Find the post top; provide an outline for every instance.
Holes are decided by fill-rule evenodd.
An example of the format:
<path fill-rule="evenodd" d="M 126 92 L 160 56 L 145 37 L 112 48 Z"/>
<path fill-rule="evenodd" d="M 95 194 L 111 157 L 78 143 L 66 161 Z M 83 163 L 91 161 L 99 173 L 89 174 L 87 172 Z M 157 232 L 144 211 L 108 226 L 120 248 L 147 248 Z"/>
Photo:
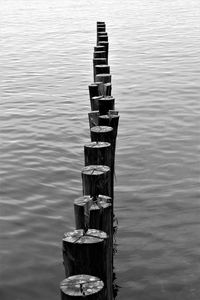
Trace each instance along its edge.
<path fill-rule="evenodd" d="M 105 148 L 110 146 L 111 144 L 108 142 L 100 142 L 94 141 L 96 142 L 91 142 L 87 144 L 84 145 L 84 147 L 93 148 Z"/>
<path fill-rule="evenodd" d="M 108 126 L 95 126 L 91 128 L 91 131 L 94 132 L 100 132 L 98 133 L 106 132 L 110 132 L 114 129 L 112 127 Z"/>
<path fill-rule="evenodd" d="M 100 291 L 101 291 L 104 286 L 104 283 L 98 277 L 90 276 L 92 275 L 79 274 L 81 275 L 77 275 L 71 276 L 63 280 L 60 284 L 60 288 L 62 292 L 66 295 L 73 296 L 81 296 L 85 295 L 86 296 L 98 293 Z"/>
<path fill-rule="evenodd" d="M 100 243 L 106 239 L 107 239 L 107 234 L 103 231 L 102 231 L 95 229 L 88 229 L 85 233 L 83 229 L 79 229 L 71 232 L 67 232 L 64 234 L 63 243 L 68 242 L 68 243 L 81 244 L 87 244 Z"/>

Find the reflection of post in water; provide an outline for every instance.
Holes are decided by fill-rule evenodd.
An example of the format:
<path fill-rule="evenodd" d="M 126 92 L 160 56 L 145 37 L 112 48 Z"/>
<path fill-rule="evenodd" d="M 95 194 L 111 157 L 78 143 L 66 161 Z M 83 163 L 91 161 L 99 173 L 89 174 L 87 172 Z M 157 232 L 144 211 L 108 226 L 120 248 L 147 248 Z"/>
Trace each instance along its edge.
<path fill-rule="evenodd" d="M 93 74 L 94 82 L 88 86 L 89 92 L 91 111 L 88 115 L 89 119 L 90 137 L 91 141 L 84 146 L 84 166 L 81 172 L 83 195 L 74 200 L 75 229 L 65 233 L 62 243 L 62 248 L 65 272 L 66 279 L 60 283 L 61 300 L 72 300 L 75 296 L 79 299 L 102 300 L 114 300 L 117 296 L 119 288 L 113 262 L 117 250 L 116 235 L 118 226 L 117 219 L 114 214 L 114 194 L 115 160 L 116 142 L 119 118 L 118 111 L 115 111 L 115 98 L 111 95 L 112 87 L 110 69 L 108 62 L 109 45 L 105 22 L 97 22 L 97 44 L 94 48 L 93 63 Z"/>

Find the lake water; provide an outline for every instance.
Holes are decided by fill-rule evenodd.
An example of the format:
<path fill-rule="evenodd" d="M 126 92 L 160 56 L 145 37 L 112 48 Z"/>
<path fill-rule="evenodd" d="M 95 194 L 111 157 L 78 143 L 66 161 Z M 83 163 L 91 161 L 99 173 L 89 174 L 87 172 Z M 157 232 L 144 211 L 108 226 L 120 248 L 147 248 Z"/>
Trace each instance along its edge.
<path fill-rule="evenodd" d="M 116 156 L 115 211 L 119 224 L 117 238 L 117 253 L 115 257 L 115 268 L 119 290 L 117 299 L 158 300 L 199 300 L 200 288 L 199 282 L 200 272 L 200 91 L 199 83 L 200 63 L 200 24 L 199 20 L 200 4 L 199 0 L 142 0 L 107 1 L 37 0 L 1 0 L 0 20 L 0 162 L 0 300 L 51 300 L 60 299 L 59 283 L 64 277 L 61 248 L 63 233 L 74 228 L 73 201 L 82 194 L 80 170 L 83 166 L 83 145 L 89 141 L 89 131 L 87 115 L 89 109 L 88 84 L 92 83 L 92 63 L 93 47 L 96 41 L 96 21 L 106 21 L 110 45 L 109 63 L 111 67 L 113 91 L 120 117 Z"/>

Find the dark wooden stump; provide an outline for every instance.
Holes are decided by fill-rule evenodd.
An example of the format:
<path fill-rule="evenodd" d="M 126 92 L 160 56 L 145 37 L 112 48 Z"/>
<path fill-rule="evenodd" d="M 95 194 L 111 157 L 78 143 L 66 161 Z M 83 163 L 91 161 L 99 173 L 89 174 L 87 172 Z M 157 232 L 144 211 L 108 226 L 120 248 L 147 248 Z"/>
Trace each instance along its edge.
<path fill-rule="evenodd" d="M 112 196 L 111 185 L 111 174 L 110 169 L 108 166 L 100 165 L 90 165 L 83 168 L 81 173 L 82 177 L 83 196 L 84 195 L 89 195 L 95 198 L 96 197 L 100 194 L 109 195 L 107 196 Z"/>
<path fill-rule="evenodd" d="M 94 73 L 96 74 L 96 81 L 101 82 L 105 84 L 106 83 L 111 83 L 111 78 L 112 78 L 111 74 L 106 73 L 102 73 L 98 74 Z M 96 73 L 96 70 L 95 71 Z"/>
<path fill-rule="evenodd" d="M 86 228 L 89 223 L 89 211 L 92 204 L 92 199 L 90 196 L 86 195 L 75 199 L 74 204 L 74 205 L 75 225 L 76 229 L 82 229 Z"/>
<path fill-rule="evenodd" d="M 98 107 L 100 116 L 101 115 L 107 115 L 109 112 L 109 110 L 114 110 L 115 108 L 115 98 L 111 96 L 107 96 L 105 97 L 101 97 L 98 102 Z M 107 126 L 109 125 L 104 125 Z"/>
<path fill-rule="evenodd" d="M 91 102 L 91 110 L 94 111 L 99 110 L 99 99 L 100 99 L 104 96 L 94 96 L 96 97 L 92 97 Z"/>
<path fill-rule="evenodd" d="M 106 53 L 106 58 L 94 58 L 93 61 L 93 68 L 94 82 L 96 78 L 95 67 L 97 65 L 102 65 L 100 64 L 106 65 L 107 63 L 107 58 L 108 52 L 106 48 L 105 47 L 106 51 L 105 49 Z"/>
<path fill-rule="evenodd" d="M 97 83 L 93 83 L 88 86 L 89 91 L 90 103 L 91 105 L 91 101 L 92 97 L 99 96 L 99 88 Z"/>
<path fill-rule="evenodd" d="M 105 47 L 103 46 L 101 46 L 97 45 L 99 46 L 94 46 L 94 52 L 103 51 L 105 51 Z"/>
<path fill-rule="evenodd" d="M 106 51 L 98 51 L 96 52 L 93 53 L 93 58 L 106 58 Z"/>
<path fill-rule="evenodd" d="M 99 43 L 99 42 L 106 41 L 108 42 L 108 36 L 106 35 L 98 35 L 98 45 Z"/>
<path fill-rule="evenodd" d="M 112 92 L 112 84 L 111 83 L 107 83 L 105 84 L 104 85 L 104 96 L 111 96 Z"/>
<path fill-rule="evenodd" d="M 96 65 L 95 67 L 96 75 L 101 74 L 110 74 L 110 66 L 106 65 Z"/>
<path fill-rule="evenodd" d="M 98 45 L 106 47 L 105 48 L 105 52 L 106 50 L 107 55 L 106 58 L 107 56 L 106 63 L 107 64 L 108 64 L 108 60 L 109 48 L 109 42 L 107 41 L 100 41 L 99 40 Z"/>
<path fill-rule="evenodd" d="M 63 257 L 64 261 L 65 273 L 66 277 L 74 275 L 83 274 L 89 274 L 101 278 L 105 283 L 107 278 L 105 261 L 106 255 L 106 245 L 107 235 L 105 232 L 94 229 L 88 229 L 86 233 L 83 229 L 73 230 L 75 231 L 65 233 L 63 240 Z"/>
<path fill-rule="evenodd" d="M 89 143 L 84 145 L 84 152 L 85 166 L 92 165 L 105 165 L 111 167 L 111 144 L 107 142 L 91 142 Z"/>
<path fill-rule="evenodd" d="M 98 124 L 99 120 L 99 112 L 98 110 L 96 111 L 92 111 L 88 113 L 89 125 L 90 129 L 95 126 L 98 126 L 99 122 Z M 90 134 L 91 136 L 91 131 Z"/>

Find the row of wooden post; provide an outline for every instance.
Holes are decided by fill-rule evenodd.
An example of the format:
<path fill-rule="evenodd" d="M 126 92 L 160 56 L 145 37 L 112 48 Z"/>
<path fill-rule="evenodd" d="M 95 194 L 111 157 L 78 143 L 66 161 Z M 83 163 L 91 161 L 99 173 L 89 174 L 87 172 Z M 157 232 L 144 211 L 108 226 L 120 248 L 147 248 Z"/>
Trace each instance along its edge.
<path fill-rule="evenodd" d="M 81 171 L 83 195 L 74 201 L 75 231 L 65 233 L 62 243 L 65 274 L 66 278 L 60 283 L 61 299 L 65 300 L 78 299 L 113 300 L 113 231 L 114 209 L 114 192 L 115 154 L 116 142 L 119 118 L 119 114 L 115 109 L 115 100 L 112 94 L 112 89 L 110 67 L 108 63 L 109 45 L 105 22 L 97 22 L 97 44 L 94 48 L 93 65 L 93 70 L 94 82 L 89 85 L 89 92 L 91 111 L 88 115 L 89 119 L 90 137 L 91 141 L 84 146 L 84 167 Z"/>

